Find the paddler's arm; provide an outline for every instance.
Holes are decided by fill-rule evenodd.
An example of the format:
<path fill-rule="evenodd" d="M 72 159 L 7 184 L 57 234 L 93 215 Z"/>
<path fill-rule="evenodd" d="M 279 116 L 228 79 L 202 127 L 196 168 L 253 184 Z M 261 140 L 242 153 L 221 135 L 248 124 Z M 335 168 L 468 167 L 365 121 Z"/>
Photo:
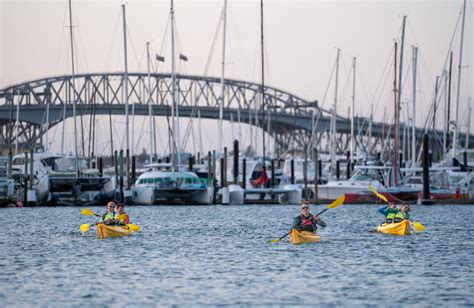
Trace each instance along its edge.
<path fill-rule="evenodd" d="M 315 215 L 313 215 L 314 221 L 315 219 L 316 224 L 318 224 L 322 227 L 325 228 L 327 225 L 319 216 Z"/>
<path fill-rule="evenodd" d="M 388 206 L 389 205 L 385 206 L 379 209 L 378 212 L 385 216 L 388 214 L 387 209 L 388 211 Z"/>
<path fill-rule="evenodd" d="M 290 231 L 291 233 L 291 229 L 295 229 L 300 230 L 301 220 L 299 215 L 298 217 L 296 217 L 293 221 L 292 227 L 291 227 Z"/>

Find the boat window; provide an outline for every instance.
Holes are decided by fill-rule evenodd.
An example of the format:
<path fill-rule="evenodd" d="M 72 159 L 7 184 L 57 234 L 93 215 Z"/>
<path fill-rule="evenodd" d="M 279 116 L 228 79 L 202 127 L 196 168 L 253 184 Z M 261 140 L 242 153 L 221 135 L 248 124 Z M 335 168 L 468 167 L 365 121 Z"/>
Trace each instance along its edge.
<path fill-rule="evenodd" d="M 23 158 L 14 158 L 12 164 L 15 165 L 24 165 L 25 163 L 25 159 Z"/>

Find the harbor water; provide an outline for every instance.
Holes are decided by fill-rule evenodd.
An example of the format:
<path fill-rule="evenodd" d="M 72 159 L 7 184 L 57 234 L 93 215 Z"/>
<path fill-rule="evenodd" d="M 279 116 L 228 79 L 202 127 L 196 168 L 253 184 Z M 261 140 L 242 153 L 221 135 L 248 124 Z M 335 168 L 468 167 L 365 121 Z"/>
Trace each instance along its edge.
<path fill-rule="evenodd" d="M 125 238 L 97 239 L 93 228 L 83 236 L 78 229 L 80 224 L 93 222 L 92 218 L 81 215 L 81 207 L 66 207 L 8 208 L 0 210 L 2 233 L 0 237 L 0 307 L 35 306 L 100 306 L 237 305 L 241 306 L 268 305 L 321 305 L 352 306 L 378 305 L 447 306 L 474 305 L 474 205 L 458 205 L 412 206 L 411 216 L 424 224 L 427 230 L 417 235 L 400 237 L 375 233 L 375 229 L 384 217 L 377 212 L 379 205 L 345 205 L 326 211 L 322 216 L 329 226 L 319 230 L 322 238 L 321 244 L 291 245 L 286 239 L 278 243 L 269 242 L 284 234 L 299 211 L 299 206 L 281 205 L 247 205 L 240 206 L 131 206 L 126 209 L 134 223 L 142 227 L 140 232 Z M 312 214 L 321 211 L 326 205 L 311 206 Z M 95 211 L 102 214 L 104 207 L 91 207 Z"/>

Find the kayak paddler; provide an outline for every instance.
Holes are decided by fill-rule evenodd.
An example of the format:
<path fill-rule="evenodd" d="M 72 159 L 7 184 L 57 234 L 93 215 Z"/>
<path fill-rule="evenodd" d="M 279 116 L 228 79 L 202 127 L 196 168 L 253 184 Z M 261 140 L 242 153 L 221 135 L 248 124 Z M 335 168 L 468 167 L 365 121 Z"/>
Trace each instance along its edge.
<path fill-rule="evenodd" d="M 119 226 L 123 226 L 130 223 L 130 219 L 129 216 L 124 210 L 125 205 L 122 203 L 118 203 L 116 206 L 117 211 L 116 220 L 116 224 Z"/>
<path fill-rule="evenodd" d="M 317 224 L 324 228 L 327 224 L 318 216 L 310 213 L 309 204 L 307 201 L 304 201 L 301 206 L 301 214 L 293 219 L 292 229 L 295 229 L 299 231 L 306 231 L 315 232 L 317 229 Z"/>
<path fill-rule="evenodd" d="M 408 212 L 411 210 L 408 203 L 403 203 L 399 210 L 394 216 L 393 221 L 396 223 L 400 222 L 404 220 L 409 220 L 410 218 Z"/>
<path fill-rule="evenodd" d="M 107 212 L 102 215 L 101 222 L 102 223 L 106 225 L 114 225 L 115 223 L 115 213 L 114 211 L 115 207 L 115 203 L 111 201 L 106 206 Z"/>
<path fill-rule="evenodd" d="M 385 220 L 383 221 L 386 223 L 392 223 L 395 216 L 399 211 L 395 203 L 389 203 L 388 205 L 383 207 L 377 211 L 385 216 Z"/>

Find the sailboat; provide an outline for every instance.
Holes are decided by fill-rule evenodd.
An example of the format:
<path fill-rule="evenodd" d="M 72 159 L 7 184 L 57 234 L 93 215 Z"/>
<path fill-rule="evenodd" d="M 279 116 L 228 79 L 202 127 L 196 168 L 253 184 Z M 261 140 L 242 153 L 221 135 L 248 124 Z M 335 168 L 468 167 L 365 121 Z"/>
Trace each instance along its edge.
<path fill-rule="evenodd" d="M 139 204 L 211 204 L 212 189 L 208 184 L 208 179 L 199 178 L 197 174 L 191 171 L 184 171 L 181 165 L 181 157 L 179 151 L 180 146 L 179 137 L 179 125 L 177 95 L 176 89 L 175 50 L 175 40 L 174 1 L 171 0 L 171 6 L 170 10 L 171 24 L 172 74 L 172 132 L 171 136 L 172 140 L 171 153 L 171 170 L 154 170 L 145 172 L 139 176 L 134 185 L 132 197 L 134 203 Z"/>

